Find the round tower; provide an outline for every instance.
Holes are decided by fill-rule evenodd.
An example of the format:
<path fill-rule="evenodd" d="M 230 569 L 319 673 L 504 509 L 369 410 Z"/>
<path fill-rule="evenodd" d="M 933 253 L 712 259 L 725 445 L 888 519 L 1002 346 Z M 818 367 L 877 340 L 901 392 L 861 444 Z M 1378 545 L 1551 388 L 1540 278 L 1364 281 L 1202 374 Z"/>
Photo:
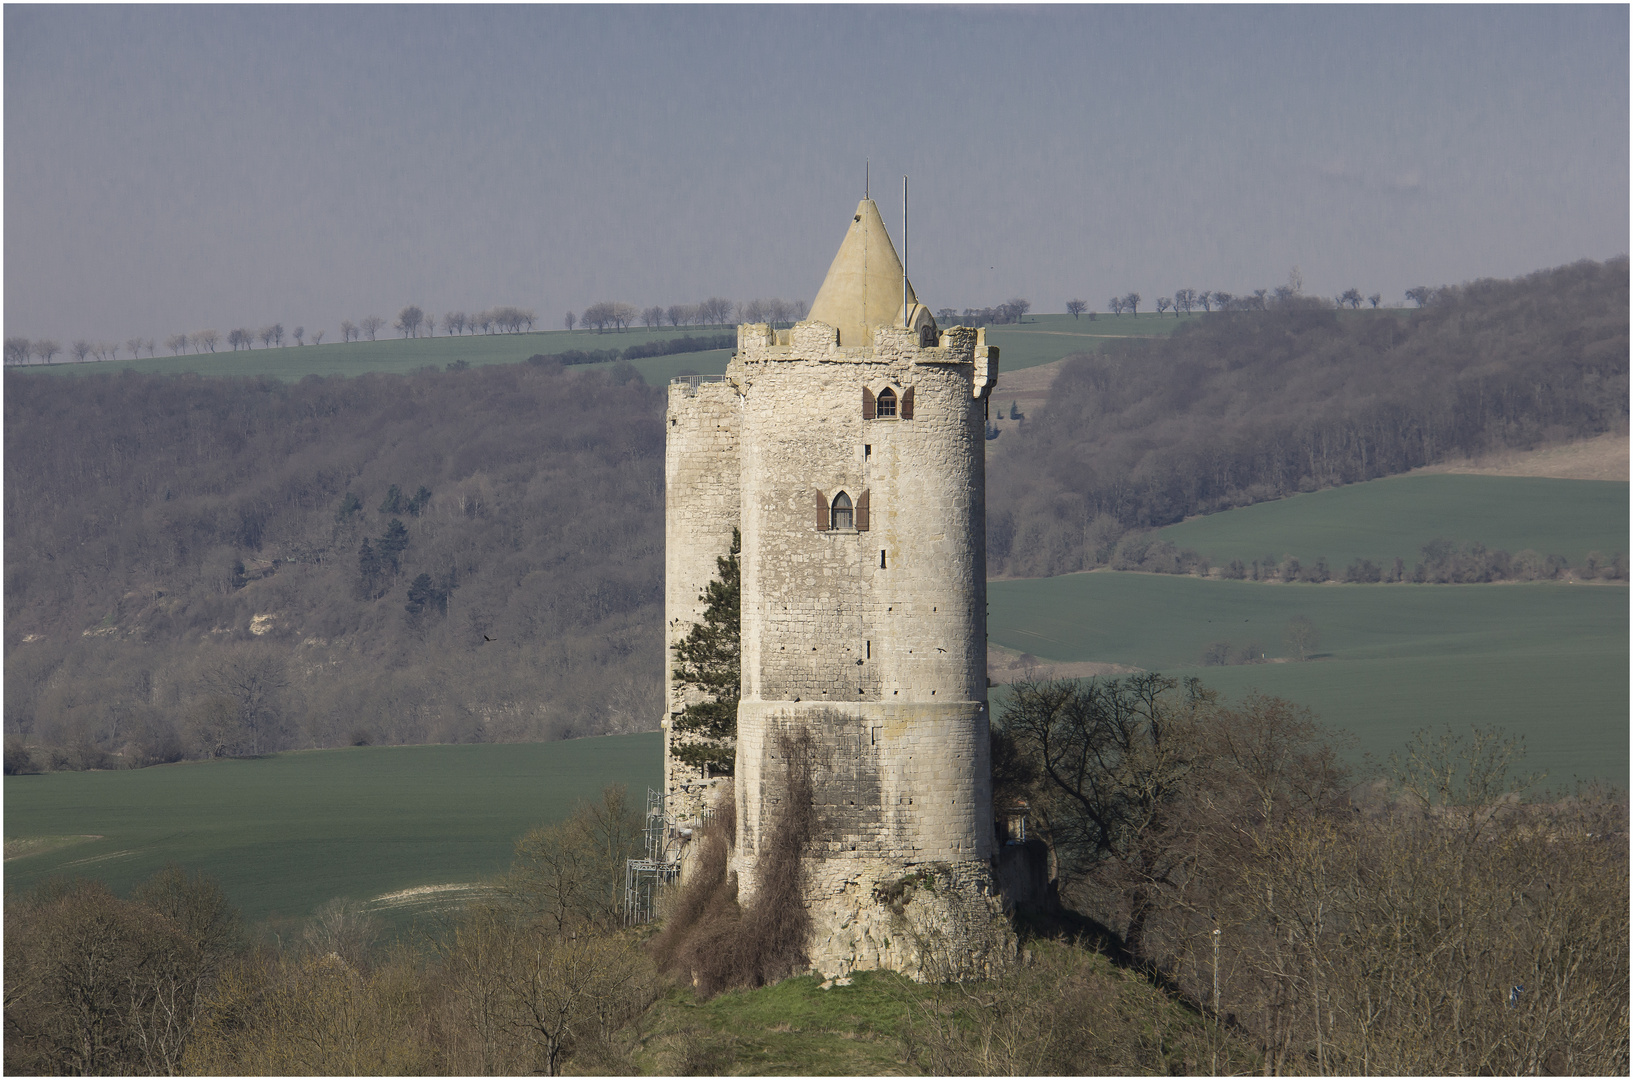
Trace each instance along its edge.
<path fill-rule="evenodd" d="M 739 394 L 742 561 L 742 698 L 738 715 L 736 868 L 741 898 L 752 903 L 762 886 L 758 871 L 792 790 L 807 792 L 815 810 L 802 889 L 815 926 L 811 962 L 829 975 L 872 966 L 918 971 L 935 950 L 981 961 L 1005 940 L 997 926 L 985 660 L 984 466 L 985 400 L 995 381 L 997 353 L 974 328 L 940 329 L 912 292 L 873 201 L 862 201 L 807 320 L 784 332 L 760 324 L 744 325 L 727 377 Z M 806 770 L 810 787 L 790 789 L 790 768 Z"/>

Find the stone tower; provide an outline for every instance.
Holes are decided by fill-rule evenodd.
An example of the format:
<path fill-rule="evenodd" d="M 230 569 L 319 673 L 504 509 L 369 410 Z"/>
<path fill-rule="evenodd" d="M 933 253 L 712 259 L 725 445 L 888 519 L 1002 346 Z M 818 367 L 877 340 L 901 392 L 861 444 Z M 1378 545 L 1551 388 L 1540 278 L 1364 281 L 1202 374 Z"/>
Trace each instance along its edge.
<path fill-rule="evenodd" d="M 786 735 L 808 734 L 818 826 L 807 852 L 805 898 L 815 928 L 809 951 L 814 966 L 830 975 L 877 966 L 917 972 L 929 948 L 980 964 L 1007 943 L 997 925 L 985 661 L 984 460 L 986 400 L 997 379 L 997 352 L 976 328 L 941 329 L 913 293 L 873 201 L 860 203 L 807 319 L 788 330 L 744 324 L 725 378 L 677 380 L 669 389 L 666 611 L 671 648 L 699 616 L 698 595 L 737 526 L 742 532 L 742 681 L 736 760 L 737 843 L 733 860 L 742 900 L 753 902 L 759 858 L 784 796 Z M 683 807 L 706 782 L 670 757 L 666 738 L 666 782 Z M 673 688 L 670 715 L 686 705 L 680 689 Z"/>

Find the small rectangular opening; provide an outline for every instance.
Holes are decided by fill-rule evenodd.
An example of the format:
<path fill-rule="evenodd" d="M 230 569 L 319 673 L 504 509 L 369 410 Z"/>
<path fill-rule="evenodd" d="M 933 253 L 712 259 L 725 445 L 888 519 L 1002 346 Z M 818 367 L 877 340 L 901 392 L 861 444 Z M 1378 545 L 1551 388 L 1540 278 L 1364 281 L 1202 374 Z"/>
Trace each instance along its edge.
<path fill-rule="evenodd" d="M 870 458 L 871 454 L 871 444 L 864 444 L 864 460 Z"/>
<path fill-rule="evenodd" d="M 886 569 L 886 551 L 881 548 L 879 565 L 880 569 Z"/>
<path fill-rule="evenodd" d="M 865 644 L 865 653 L 867 658 L 871 659 L 871 642 L 869 639 Z"/>

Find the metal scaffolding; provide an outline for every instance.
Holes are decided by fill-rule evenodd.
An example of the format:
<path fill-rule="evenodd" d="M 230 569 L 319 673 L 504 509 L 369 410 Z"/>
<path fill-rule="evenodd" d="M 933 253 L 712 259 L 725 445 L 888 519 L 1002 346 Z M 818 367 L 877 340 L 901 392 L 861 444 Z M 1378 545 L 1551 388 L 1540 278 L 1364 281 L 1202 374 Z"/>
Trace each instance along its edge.
<path fill-rule="evenodd" d="M 657 902 L 663 888 L 678 878 L 680 865 L 671 841 L 678 840 L 678 830 L 666 812 L 664 792 L 648 788 L 644 834 L 644 858 L 626 860 L 624 914 L 626 926 L 649 922 L 655 917 Z"/>

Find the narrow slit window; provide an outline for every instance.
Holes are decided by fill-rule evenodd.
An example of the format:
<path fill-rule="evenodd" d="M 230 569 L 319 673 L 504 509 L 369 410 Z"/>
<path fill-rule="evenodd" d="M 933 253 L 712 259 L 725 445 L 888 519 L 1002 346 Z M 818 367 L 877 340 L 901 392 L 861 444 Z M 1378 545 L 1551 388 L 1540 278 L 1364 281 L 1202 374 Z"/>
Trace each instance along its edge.
<path fill-rule="evenodd" d="M 831 528 L 837 530 L 854 528 L 854 519 L 853 502 L 846 492 L 840 491 L 834 498 L 831 505 Z"/>
<path fill-rule="evenodd" d="M 876 400 L 876 415 L 881 418 L 897 416 L 897 397 L 894 391 L 887 387 L 881 390 Z"/>
<path fill-rule="evenodd" d="M 879 568 L 882 569 L 886 569 L 886 549 L 881 549 L 880 553 Z"/>

